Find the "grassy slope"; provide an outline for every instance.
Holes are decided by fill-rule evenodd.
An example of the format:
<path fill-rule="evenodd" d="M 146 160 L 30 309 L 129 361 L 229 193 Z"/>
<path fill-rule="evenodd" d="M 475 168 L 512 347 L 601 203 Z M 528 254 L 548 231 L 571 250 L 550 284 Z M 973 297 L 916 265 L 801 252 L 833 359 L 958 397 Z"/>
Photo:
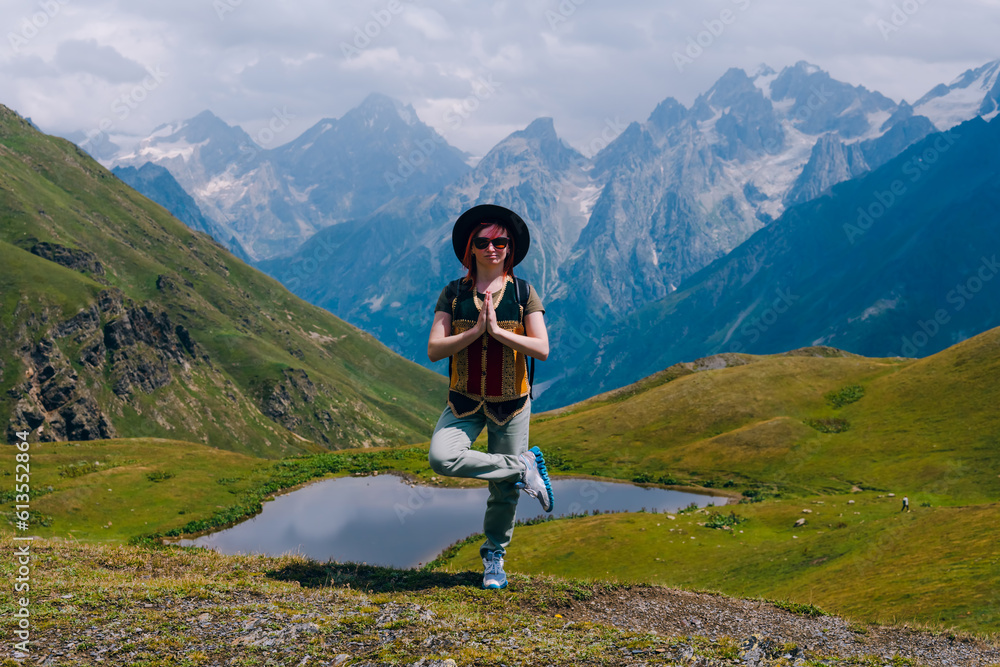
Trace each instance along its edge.
<path fill-rule="evenodd" d="M 616 401 L 596 403 L 571 412 L 540 414 L 532 426 L 532 442 L 559 454 L 566 472 L 595 473 L 629 479 L 643 473 L 692 481 L 736 480 L 741 486 L 761 483 L 789 493 L 846 492 L 853 485 L 906 491 L 937 503 L 987 502 L 1000 496 L 1000 480 L 994 472 L 1000 453 L 994 406 L 1000 403 L 1000 330 L 993 330 L 920 361 L 859 357 L 819 357 L 784 355 L 758 357 L 744 365 L 686 375 Z M 835 409 L 824 396 L 851 385 L 864 386 L 863 399 Z M 842 418 L 851 425 L 845 433 L 822 433 L 805 424 L 807 420 Z"/>
<path fill-rule="evenodd" d="M 261 396 L 283 380 L 284 369 L 303 369 L 321 392 L 312 406 L 296 400 L 297 431 L 308 440 L 329 432 L 334 447 L 411 442 L 425 438 L 438 411 L 445 381 L 439 376 L 399 357 L 366 334 L 290 294 L 280 284 L 238 260 L 205 235 L 193 231 L 132 190 L 70 143 L 40 134 L 12 112 L 0 106 L 0 284 L 3 288 L 1 353 L 7 365 L 0 380 L 0 408 L 9 415 L 15 401 L 5 393 L 24 377 L 17 350 L 38 340 L 50 326 L 90 305 L 101 288 L 100 278 L 68 270 L 26 252 L 39 240 L 93 252 L 105 266 L 107 286 L 119 288 L 136 304 L 167 311 L 172 323 L 184 326 L 213 362 L 193 365 L 194 386 L 189 392 L 176 381 L 150 395 L 134 394 L 128 406 L 117 405 L 104 378 L 87 377 L 91 390 L 122 436 L 156 436 L 207 442 L 217 447 L 271 456 L 310 449 L 307 442 L 260 414 Z M 325 410 L 333 414 L 334 427 L 322 424 L 316 414 Z M 71 360 L 76 351 L 70 341 L 56 341 Z M 158 276 L 165 276 L 165 285 L 157 286 Z M 155 422 L 171 423 L 171 430 Z"/>
<path fill-rule="evenodd" d="M 695 374 L 671 373 L 616 401 L 604 397 L 556 415 L 541 415 L 533 436 L 535 443 L 556 430 L 557 423 L 585 418 L 590 429 L 602 427 L 593 413 L 613 408 L 620 423 L 641 413 L 628 404 L 655 395 L 661 413 L 648 413 L 678 425 L 680 444 L 659 443 L 705 479 L 747 478 L 779 491 L 784 497 L 732 508 L 747 521 L 731 532 L 704 528 L 705 513 L 681 514 L 672 520 L 660 514 L 602 515 L 519 528 L 507 560 L 510 571 L 714 589 L 731 595 L 756 596 L 813 604 L 866 621 L 941 624 L 978 632 L 1000 630 L 1000 558 L 994 529 L 1000 506 L 987 498 L 996 484 L 996 449 L 984 446 L 995 401 L 996 350 L 1000 332 L 990 332 L 930 358 L 918 361 L 788 356 L 743 359 L 747 365 Z M 188 520 L 205 518 L 273 475 L 273 463 L 181 443 L 144 440 L 131 442 L 55 443 L 35 446 L 32 454 L 35 488 L 56 487 L 33 504 L 33 509 L 51 517 L 52 526 L 38 534 L 118 542 L 140 534 L 182 526 Z M 600 471 L 613 477 L 628 478 L 659 454 L 630 434 L 637 444 Z M 429 478 L 422 447 L 392 460 L 373 461 L 356 469 L 401 470 Z M 754 438 L 743 435 L 736 463 L 718 454 L 738 434 L 770 433 L 767 447 L 781 453 L 773 459 L 752 455 Z M 861 401 L 835 410 L 822 395 L 849 382 L 861 382 L 867 391 Z M 821 435 L 798 420 L 833 415 L 850 418 L 851 431 Z M 78 477 L 61 477 L 59 469 L 81 460 L 120 464 Z M 754 424 L 789 423 L 812 444 L 788 442 Z M 445 568 L 452 571 L 478 568 L 477 542 L 461 551 Z M 103 494 L 132 499 L 136 509 L 124 504 L 94 505 Z M 833 475 L 828 470 L 857 461 L 857 474 Z M 884 489 L 845 494 L 852 481 Z M 563 446 L 563 465 L 572 473 L 576 452 Z M 898 495 L 909 494 L 914 511 L 901 515 Z M 152 483 L 147 476 L 153 470 L 175 474 L 171 479 Z M 742 397 L 754 396 L 753 409 L 735 415 Z M 598 454 L 589 454 L 575 472 L 600 464 Z M 693 425 L 700 414 L 711 437 L 699 437 Z M 590 440 L 606 436 L 600 432 L 582 437 L 580 451 L 587 455 Z M 688 469 L 675 465 L 654 469 L 687 474 Z M 879 464 L 879 451 L 895 464 Z M 797 518 L 807 518 L 805 527 L 792 527 Z M 810 488 L 837 490 L 817 496 Z M 723 423 L 731 430 L 711 436 Z M 648 431 L 663 439 L 665 428 Z M 781 400 L 765 394 L 781 392 Z"/>
<path fill-rule="evenodd" d="M 680 514 L 672 521 L 666 515 L 648 513 L 601 515 L 517 528 L 506 562 L 508 571 L 585 579 L 654 583 L 676 587 L 715 590 L 731 595 L 793 601 L 868 622 L 890 623 L 915 622 L 979 632 L 1000 632 L 1000 554 L 997 550 L 995 528 L 1000 504 L 960 507 L 915 508 L 910 514 L 899 513 L 900 500 L 869 492 L 850 496 L 823 496 L 737 506 L 734 511 L 747 520 L 731 531 L 699 527 L 708 518 L 703 512 Z M 448 571 L 479 570 L 478 542 L 464 548 L 444 569 Z M 799 517 L 808 518 L 805 527 L 792 527 Z M 811 509 L 814 514 L 804 515 L 801 509 Z"/>
<path fill-rule="evenodd" d="M 992 330 L 921 361 L 783 355 L 743 359 L 746 365 L 694 373 L 671 373 L 663 380 L 538 417 L 531 439 L 552 455 L 566 473 L 593 473 L 628 479 L 647 473 L 655 480 L 664 474 L 686 482 L 734 480 L 737 488 L 765 487 L 781 497 L 732 509 L 749 520 L 735 534 L 696 526 L 706 516 L 682 515 L 672 522 L 661 515 L 606 515 L 519 528 L 507 562 L 515 570 L 717 589 L 728 594 L 786 598 L 875 621 L 912 620 L 994 632 L 1000 630 L 1000 558 L 996 528 L 1000 513 L 1000 459 L 995 418 L 1000 392 L 1000 330 Z M 823 396 L 855 383 L 865 387 L 864 398 L 836 409 Z M 851 429 L 841 433 L 820 433 L 803 422 L 832 417 L 848 420 Z M 447 567 L 457 569 L 478 567 L 477 544 L 462 548 Z M 900 514 L 900 496 L 908 494 L 914 512 Z M 805 516 L 807 525 L 793 530 L 794 521 Z M 872 491 L 850 494 L 853 484 Z"/>
<path fill-rule="evenodd" d="M 274 491 L 326 476 L 390 469 L 428 480 L 432 475 L 427 464 L 425 448 L 374 448 L 352 449 L 275 461 L 222 450 L 202 444 L 154 438 L 141 438 L 31 444 L 31 535 L 118 544 L 148 535 L 178 531 L 196 522 L 228 523 L 252 515 L 262 500 Z M 13 463 L 1 473 L 0 504 L 8 521 L 14 510 Z"/>

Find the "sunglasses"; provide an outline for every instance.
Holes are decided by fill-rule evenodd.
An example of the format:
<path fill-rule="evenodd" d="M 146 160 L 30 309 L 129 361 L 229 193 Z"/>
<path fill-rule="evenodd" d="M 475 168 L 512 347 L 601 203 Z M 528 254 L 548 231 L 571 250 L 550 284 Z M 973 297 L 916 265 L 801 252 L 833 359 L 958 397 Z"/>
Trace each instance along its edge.
<path fill-rule="evenodd" d="M 482 237 L 474 237 L 473 243 L 477 249 L 484 250 L 492 243 L 495 249 L 500 250 L 506 248 L 509 243 L 509 239 L 505 237 L 490 238 Z"/>

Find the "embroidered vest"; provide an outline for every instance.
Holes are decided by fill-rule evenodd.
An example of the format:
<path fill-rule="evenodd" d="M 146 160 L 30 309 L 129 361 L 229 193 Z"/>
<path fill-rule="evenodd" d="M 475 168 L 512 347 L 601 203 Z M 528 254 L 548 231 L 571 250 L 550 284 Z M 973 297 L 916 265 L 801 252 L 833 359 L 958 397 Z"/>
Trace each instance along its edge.
<path fill-rule="evenodd" d="M 449 404 L 456 417 L 463 417 L 476 411 L 481 406 L 485 406 L 486 416 L 501 426 L 523 410 L 530 392 L 526 355 L 485 334 L 452 357 L 450 376 Z M 459 334 L 474 327 L 479 317 L 482 297 L 475 297 L 466 283 L 459 286 L 458 294 L 452 298 L 452 335 Z M 512 278 L 508 277 L 499 302 L 495 304 L 498 325 L 504 329 L 524 336 L 523 306 L 518 303 Z"/>

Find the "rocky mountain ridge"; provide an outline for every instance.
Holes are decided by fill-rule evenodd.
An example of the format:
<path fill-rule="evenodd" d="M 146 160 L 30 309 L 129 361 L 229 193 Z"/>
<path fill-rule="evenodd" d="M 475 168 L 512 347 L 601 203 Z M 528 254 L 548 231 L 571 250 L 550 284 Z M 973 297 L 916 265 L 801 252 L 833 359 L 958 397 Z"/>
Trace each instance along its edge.
<path fill-rule="evenodd" d="M 644 306 L 589 342 L 584 354 L 595 362 L 582 367 L 554 392 L 559 403 L 576 401 L 594 392 L 621 386 L 681 360 L 721 352 L 769 353 L 813 345 L 828 345 L 873 357 L 923 357 L 1000 324 L 995 277 L 1000 267 L 990 249 L 1000 244 L 996 222 L 1000 217 L 997 184 L 1000 174 L 995 151 L 1000 142 L 1000 121 L 976 118 L 948 132 L 930 135 L 875 171 L 834 187 L 831 194 L 793 207 L 727 255 L 694 274 L 678 292 Z"/>
<path fill-rule="evenodd" d="M 990 107 L 997 70 L 996 62 L 971 72 L 911 105 L 837 80 L 814 65 L 802 62 L 778 72 L 764 66 L 749 74 L 736 68 L 727 72 L 689 108 L 670 98 L 659 104 L 644 123 L 633 122 L 593 158 L 585 158 L 559 139 L 550 120 L 540 119 L 503 140 L 475 168 L 435 193 L 431 189 L 407 198 L 390 192 L 371 213 L 321 228 L 316 212 L 339 206 L 337 197 L 317 191 L 294 190 L 314 213 L 296 218 L 296 231 L 287 229 L 291 215 L 271 225 L 279 236 L 311 239 L 282 261 L 264 261 L 260 265 L 301 296 L 369 330 L 406 357 L 426 365 L 423 344 L 426 322 L 411 308 L 432 303 L 440 286 L 459 268 L 451 257 L 446 238 L 450 223 L 465 208 L 481 201 L 508 205 L 520 211 L 534 231 L 535 245 L 520 273 L 534 283 L 545 301 L 553 347 L 569 351 L 545 364 L 548 379 L 560 378 L 575 364 L 578 351 L 608 324 L 672 293 L 701 268 L 722 257 L 793 205 L 821 196 L 838 183 L 870 172 L 943 124 Z M 300 161 L 318 172 L 342 169 L 343 157 L 318 145 L 337 130 L 324 122 L 279 150 L 254 154 L 268 164 L 260 169 L 290 169 Z M 400 104 L 379 98 L 379 104 L 365 104 L 338 122 L 373 141 L 360 119 L 377 107 L 387 126 L 417 127 L 420 121 Z M 379 143 L 389 153 L 402 144 Z"/>
<path fill-rule="evenodd" d="M 363 332 L 296 298 L 272 280 L 237 259 L 204 233 L 194 231 L 130 188 L 70 143 L 40 133 L 11 111 L 0 106 L 0 213 L 6 222 L 0 230 L 0 279 L 4 294 L 0 343 L 0 411 L 7 413 L 7 435 L 26 429 L 34 441 L 116 437 L 171 437 L 268 457 L 325 449 L 402 443 L 425 438 L 436 410 L 434 396 L 444 385 L 442 378 L 396 356 Z"/>
<path fill-rule="evenodd" d="M 234 238 L 254 259 L 266 258 L 291 251 L 317 231 L 338 222 L 367 215 L 392 198 L 432 193 L 468 171 L 464 154 L 447 144 L 442 137 L 419 120 L 412 108 L 375 93 L 340 119 L 324 118 L 294 140 L 270 149 L 262 146 L 239 127 L 231 127 L 208 110 L 184 122 L 160 127 L 133 148 L 104 161 L 108 166 L 141 168 L 148 162 L 168 169 L 224 235 L 221 242 Z M 287 111 L 276 110 L 269 136 L 273 143 L 289 122 Z"/>

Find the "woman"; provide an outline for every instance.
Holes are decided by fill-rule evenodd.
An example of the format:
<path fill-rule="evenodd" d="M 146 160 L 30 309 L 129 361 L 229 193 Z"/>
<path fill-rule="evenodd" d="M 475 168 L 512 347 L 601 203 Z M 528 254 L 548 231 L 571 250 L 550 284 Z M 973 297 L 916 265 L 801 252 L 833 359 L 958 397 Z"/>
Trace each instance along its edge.
<path fill-rule="evenodd" d="M 469 273 L 445 287 L 438 300 L 428 342 L 428 356 L 432 362 L 451 356 L 449 401 L 435 428 L 429 451 L 430 466 L 441 475 L 487 479 L 490 493 L 484 520 L 485 541 L 480 550 L 484 565 L 483 588 L 504 588 L 507 584 L 502 561 L 511 538 L 520 489 L 539 500 L 544 510 L 551 512 L 554 500 L 541 451 L 536 446 L 528 451 L 528 427 L 531 398 L 526 356 L 544 360 L 550 353 L 542 303 L 531 286 L 513 277 L 512 268 L 525 258 L 531 237 L 523 220 L 509 209 L 493 205 L 479 205 L 463 213 L 454 225 L 452 237 L 454 251 Z M 488 453 L 476 451 L 470 448 L 485 426 L 488 431 Z"/>

